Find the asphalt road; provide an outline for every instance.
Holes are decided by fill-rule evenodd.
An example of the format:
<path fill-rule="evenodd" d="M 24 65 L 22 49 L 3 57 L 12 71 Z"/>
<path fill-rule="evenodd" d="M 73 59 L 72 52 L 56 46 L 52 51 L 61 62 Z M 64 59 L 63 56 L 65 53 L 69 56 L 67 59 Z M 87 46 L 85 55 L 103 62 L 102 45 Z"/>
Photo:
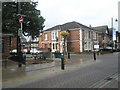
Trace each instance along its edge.
<path fill-rule="evenodd" d="M 78 67 L 72 71 L 65 73 L 56 75 L 52 77 L 44 78 L 46 79 L 40 79 L 40 81 L 38 77 L 38 80 L 31 82 L 29 82 L 29 83 L 18 86 L 17 88 L 87 88 L 91 86 L 97 82 L 106 78 L 107 78 L 112 75 L 118 72 L 118 53 L 114 53 L 112 54 L 108 54 L 97 56 L 97 61 L 87 65 L 83 67 L 79 67 L 78 69 Z M 89 57 L 89 55 L 87 56 L 74 56 L 70 57 L 73 58 L 73 59 L 82 57 L 85 58 L 90 59 L 92 58 L 91 54 Z M 72 66 L 71 67 L 72 69 Z"/>

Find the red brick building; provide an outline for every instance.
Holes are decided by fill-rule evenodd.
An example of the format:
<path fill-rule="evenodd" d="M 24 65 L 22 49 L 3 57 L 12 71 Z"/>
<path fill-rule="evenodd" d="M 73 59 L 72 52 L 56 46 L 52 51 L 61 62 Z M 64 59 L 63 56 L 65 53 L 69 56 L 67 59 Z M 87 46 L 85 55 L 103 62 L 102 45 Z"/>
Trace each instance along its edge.
<path fill-rule="evenodd" d="M 98 31 L 98 39 L 100 47 L 101 48 L 105 48 L 111 45 L 113 37 L 112 36 L 112 29 L 109 29 L 107 25 L 102 26 L 94 27 L 93 28 Z"/>
<path fill-rule="evenodd" d="M 97 31 L 91 28 L 81 24 L 77 22 L 68 22 L 70 23 L 66 23 L 62 25 L 58 25 L 54 27 L 48 29 L 43 32 L 41 37 L 39 37 L 39 48 L 50 48 L 51 52 L 53 52 L 57 51 L 62 52 L 63 50 L 63 38 L 60 33 L 61 31 L 65 31 L 69 32 L 69 37 L 68 35 L 67 40 L 65 44 L 66 49 L 66 53 L 67 51 L 72 52 L 77 52 L 92 51 L 93 49 L 93 44 L 97 42 L 98 45 L 97 37 L 98 37 Z"/>

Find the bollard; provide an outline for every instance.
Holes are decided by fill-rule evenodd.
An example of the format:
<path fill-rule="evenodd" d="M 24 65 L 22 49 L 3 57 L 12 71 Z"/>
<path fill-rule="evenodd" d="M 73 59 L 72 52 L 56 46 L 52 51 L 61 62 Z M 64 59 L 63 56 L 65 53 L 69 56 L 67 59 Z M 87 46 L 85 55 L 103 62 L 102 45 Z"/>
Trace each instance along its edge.
<path fill-rule="evenodd" d="M 70 53 L 68 51 L 68 59 L 70 59 Z"/>
<path fill-rule="evenodd" d="M 94 60 L 96 60 L 96 53 L 94 51 Z"/>
<path fill-rule="evenodd" d="M 61 58 L 61 69 L 64 70 L 64 58 Z"/>
<path fill-rule="evenodd" d="M 18 57 L 18 67 L 21 68 L 22 67 L 23 55 L 21 51 Z"/>

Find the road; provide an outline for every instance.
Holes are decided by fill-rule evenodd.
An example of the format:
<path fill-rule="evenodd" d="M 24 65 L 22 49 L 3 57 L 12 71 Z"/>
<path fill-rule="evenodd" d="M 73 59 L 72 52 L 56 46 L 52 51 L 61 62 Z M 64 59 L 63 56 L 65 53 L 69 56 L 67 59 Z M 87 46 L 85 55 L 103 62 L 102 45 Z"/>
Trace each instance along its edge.
<path fill-rule="evenodd" d="M 68 72 L 67 73 L 67 69 L 65 70 L 63 71 L 66 73 L 59 74 L 49 77 L 43 79 L 39 79 L 39 78 L 35 81 L 26 83 L 18 86 L 17 88 L 88 88 L 94 85 L 99 81 L 104 80 L 106 78 L 107 78 L 112 75 L 116 74 L 118 71 L 118 53 L 114 53 L 112 54 L 108 54 L 97 56 L 97 60 L 93 62 L 88 63 L 85 65 L 78 67 L 79 66 L 74 67 L 75 69 Z M 73 59 L 81 57 L 79 56 L 72 56 Z M 73 68 L 72 66 L 68 69 L 72 69 Z M 89 57 L 88 55 L 87 59 Z M 67 66 L 65 67 L 67 68 Z"/>

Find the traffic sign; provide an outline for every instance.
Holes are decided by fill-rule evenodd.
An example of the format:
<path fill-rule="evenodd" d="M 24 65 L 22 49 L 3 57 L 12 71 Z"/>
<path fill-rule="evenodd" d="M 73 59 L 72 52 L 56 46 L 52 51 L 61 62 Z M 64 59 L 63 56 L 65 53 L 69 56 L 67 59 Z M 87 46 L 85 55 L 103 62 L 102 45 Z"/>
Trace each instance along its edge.
<path fill-rule="evenodd" d="M 23 18 L 19 18 L 19 23 L 22 23 L 23 22 Z"/>
<path fill-rule="evenodd" d="M 21 38 L 22 34 L 22 30 L 19 29 L 18 32 L 18 36 L 20 36 Z"/>

